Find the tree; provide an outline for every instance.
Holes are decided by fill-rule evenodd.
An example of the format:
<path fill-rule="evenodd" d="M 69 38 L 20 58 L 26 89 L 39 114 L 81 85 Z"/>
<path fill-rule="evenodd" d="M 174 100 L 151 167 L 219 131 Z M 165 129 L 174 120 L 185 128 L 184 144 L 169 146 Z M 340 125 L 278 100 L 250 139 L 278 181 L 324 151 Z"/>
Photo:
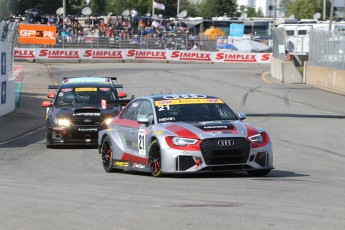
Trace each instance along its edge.
<path fill-rule="evenodd" d="M 320 6 L 318 2 L 318 0 L 297 0 L 293 2 L 287 1 L 286 0 L 287 11 L 288 15 L 295 15 L 295 17 L 299 19 L 306 18 L 313 18 L 313 15 L 317 12 L 321 12 Z"/>
<path fill-rule="evenodd" d="M 232 17 L 235 16 L 237 9 L 237 1 L 235 0 L 203 0 L 200 5 L 199 15 L 205 17 L 223 16 L 225 14 Z"/>

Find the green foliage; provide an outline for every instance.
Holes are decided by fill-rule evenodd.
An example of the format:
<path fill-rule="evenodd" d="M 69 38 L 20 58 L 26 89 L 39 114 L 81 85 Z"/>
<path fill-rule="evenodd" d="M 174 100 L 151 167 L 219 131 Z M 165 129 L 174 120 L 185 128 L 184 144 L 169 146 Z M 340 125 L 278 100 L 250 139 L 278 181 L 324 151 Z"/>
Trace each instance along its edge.
<path fill-rule="evenodd" d="M 207 17 L 222 16 L 225 14 L 228 16 L 235 16 L 237 8 L 237 1 L 235 0 L 203 0 L 200 5 L 199 12 L 198 12 L 200 16 Z"/>
<path fill-rule="evenodd" d="M 317 12 L 321 12 L 320 6 L 318 2 L 318 0 L 297 0 L 293 2 L 287 2 L 287 11 L 288 15 L 290 15 L 294 14 L 296 18 L 300 19 L 305 18 L 313 18 L 313 15 Z"/>

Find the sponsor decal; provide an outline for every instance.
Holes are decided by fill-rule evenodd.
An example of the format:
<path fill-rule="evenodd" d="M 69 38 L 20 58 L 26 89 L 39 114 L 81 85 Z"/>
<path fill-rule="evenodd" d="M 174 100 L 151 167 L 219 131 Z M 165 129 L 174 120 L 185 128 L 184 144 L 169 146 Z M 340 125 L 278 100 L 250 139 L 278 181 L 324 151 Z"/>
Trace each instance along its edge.
<path fill-rule="evenodd" d="M 164 132 L 162 131 L 156 131 L 155 134 L 160 135 L 164 134 Z"/>
<path fill-rule="evenodd" d="M 90 143 L 91 141 L 91 139 L 85 139 L 86 144 L 87 143 Z"/>
<path fill-rule="evenodd" d="M 14 58 L 34 58 L 36 57 L 34 52 L 36 51 L 33 49 L 14 49 Z"/>
<path fill-rule="evenodd" d="M 173 51 L 171 57 L 173 59 L 177 59 L 183 61 L 211 61 L 211 53 L 199 52 L 178 51 L 177 51 Z"/>
<path fill-rule="evenodd" d="M 76 58 L 80 58 L 79 54 L 79 50 L 75 50 L 57 49 L 41 49 L 38 56 L 42 58 L 50 58 L 54 59 L 65 58 L 73 59 Z"/>
<path fill-rule="evenodd" d="M 102 109 L 107 109 L 107 101 L 102 99 L 101 101 L 101 105 Z"/>
<path fill-rule="evenodd" d="M 145 169 L 146 166 L 142 164 L 136 163 L 134 163 L 133 166 L 133 168 Z"/>
<path fill-rule="evenodd" d="M 103 59 L 109 59 L 107 58 L 114 59 L 123 59 L 122 50 L 95 50 L 87 49 L 89 50 L 85 50 L 83 55 L 82 56 L 86 58 Z"/>
<path fill-rule="evenodd" d="M 97 91 L 97 88 L 76 88 L 75 91 L 78 92 L 84 92 L 93 91 Z"/>
<path fill-rule="evenodd" d="M 175 117 L 169 117 L 167 118 L 160 118 L 159 121 L 160 122 L 175 121 L 176 120 Z"/>
<path fill-rule="evenodd" d="M 165 51 L 155 51 L 137 50 L 129 50 L 127 54 L 127 57 L 133 57 L 136 59 L 152 59 L 165 60 L 167 59 Z"/>
<path fill-rule="evenodd" d="M 185 95 L 173 95 L 165 96 L 162 98 L 167 99 L 183 99 L 194 98 L 192 99 L 199 98 L 204 98 L 208 97 L 206 95 L 196 94 L 187 94 Z"/>
<path fill-rule="evenodd" d="M 232 126 L 222 125 L 216 125 L 214 126 L 205 126 L 202 128 L 206 130 L 209 129 L 228 129 L 232 128 Z"/>
<path fill-rule="evenodd" d="M 98 113 L 77 113 L 73 114 L 73 116 L 99 116 L 102 114 Z"/>
<path fill-rule="evenodd" d="M 118 161 L 114 161 L 113 164 L 113 166 L 124 167 L 128 167 L 129 163 L 127 162 Z"/>
<path fill-rule="evenodd" d="M 110 88 L 99 88 L 100 91 L 110 91 Z"/>
<path fill-rule="evenodd" d="M 97 132 L 98 131 L 97 128 L 78 128 L 78 131 L 83 132 Z"/>
<path fill-rule="evenodd" d="M 73 91 L 73 88 L 65 88 L 60 90 L 62 91 L 60 92 L 69 92 Z"/>
<path fill-rule="evenodd" d="M 155 106 L 158 107 L 164 105 L 170 105 L 187 104 L 195 104 L 218 103 L 224 103 L 221 99 L 211 100 L 211 101 L 208 99 L 176 99 L 178 100 L 173 100 L 165 101 L 167 100 L 161 101 L 155 101 Z"/>

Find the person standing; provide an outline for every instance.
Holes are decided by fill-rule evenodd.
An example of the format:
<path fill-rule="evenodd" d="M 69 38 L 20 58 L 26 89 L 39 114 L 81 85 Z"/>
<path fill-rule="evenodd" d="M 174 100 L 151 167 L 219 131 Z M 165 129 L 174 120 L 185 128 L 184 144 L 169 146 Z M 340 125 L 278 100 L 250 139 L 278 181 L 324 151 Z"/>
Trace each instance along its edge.
<path fill-rule="evenodd" d="M 137 10 L 134 8 L 130 11 L 131 19 L 131 23 L 134 24 L 135 24 L 136 20 L 136 18 L 138 14 Z"/>

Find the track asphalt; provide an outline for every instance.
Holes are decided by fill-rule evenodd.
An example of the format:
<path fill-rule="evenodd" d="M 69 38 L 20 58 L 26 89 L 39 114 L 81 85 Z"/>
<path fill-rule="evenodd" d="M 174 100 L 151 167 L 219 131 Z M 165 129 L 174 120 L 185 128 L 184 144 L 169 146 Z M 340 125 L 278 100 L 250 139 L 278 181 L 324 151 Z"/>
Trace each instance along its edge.
<path fill-rule="evenodd" d="M 48 89 L 48 85 L 52 85 L 53 83 L 47 66 L 43 64 L 20 62 L 14 63 L 15 69 L 19 69 L 23 71 L 23 74 L 16 76 L 16 109 L 10 113 L 0 117 L 0 144 L 4 143 L 44 127 L 45 123 L 45 108 L 41 107 L 42 100 L 47 99 Z"/>

